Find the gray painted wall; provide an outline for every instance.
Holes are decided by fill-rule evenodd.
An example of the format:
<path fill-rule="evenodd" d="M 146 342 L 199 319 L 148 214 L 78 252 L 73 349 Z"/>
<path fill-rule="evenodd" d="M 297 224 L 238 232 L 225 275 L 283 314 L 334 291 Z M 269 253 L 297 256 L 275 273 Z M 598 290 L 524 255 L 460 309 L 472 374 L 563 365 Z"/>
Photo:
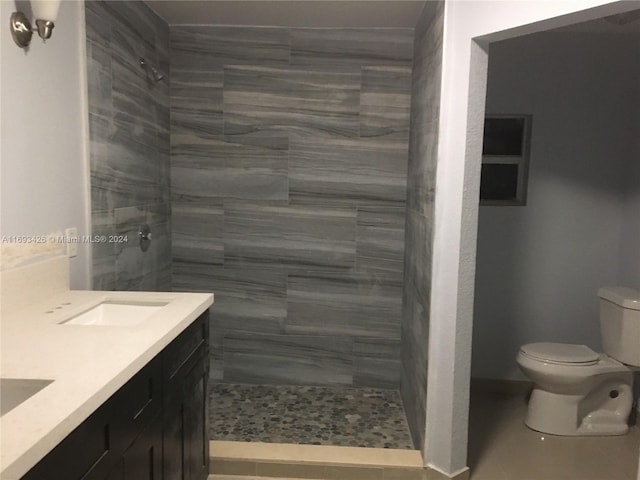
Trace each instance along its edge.
<path fill-rule="evenodd" d="M 138 63 L 141 56 L 168 74 L 169 68 L 169 27 L 142 2 L 103 2 L 91 1 L 85 3 L 88 73 L 92 231 L 93 235 L 125 235 L 129 242 L 106 242 L 93 244 L 93 288 L 97 290 L 170 290 L 171 274 L 170 221 L 169 129 L 169 89 L 168 78 L 155 84 Z M 150 249 L 143 253 L 138 246 L 138 229 L 143 222 L 150 225 L 153 237 Z"/>
<path fill-rule="evenodd" d="M 416 27 L 415 35 L 412 80 L 409 157 L 403 293 L 401 351 L 402 370 L 401 381 L 401 394 L 415 446 L 422 451 L 424 443 L 426 404 L 429 319 L 432 254 L 432 233 L 434 208 L 435 177 L 437 162 L 437 148 L 444 11 L 444 1 L 435 1 L 426 3 Z"/>
<path fill-rule="evenodd" d="M 215 313 L 212 317 L 212 377 L 220 381 L 397 387 L 400 375 L 400 336 L 411 65 L 413 29 L 318 29 L 195 27 L 176 26 L 171 28 L 171 148 L 173 289 L 185 291 L 212 291 L 216 293 Z"/>
<path fill-rule="evenodd" d="M 623 205 L 618 278 L 619 284 L 632 287 L 640 291 L 640 88 L 636 88 L 628 92 L 628 105 L 632 107 L 626 128 L 632 143 L 630 147 L 630 158 L 624 174 L 625 182 L 623 186 Z M 636 37 L 636 53 L 630 61 L 628 71 L 631 79 L 635 78 L 637 86 L 640 81 L 640 38 Z"/>
<path fill-rule="evenodd" d="M 489 378 L 522 378 L 514 358 L 521 344 L 539 341 L 581 343 L 601 352 L 597 290 L 600 286 L 622 284 L 639 288 L 640 241 L 638 225 L 640 221 L 638 164 L 640 59 L 638 36 L 576 33 L 541 33 L 493 44 L 490 50 L 487 101 L 487 113 L 533 113 L 531 162 L 528 204 L 523 207 L 480 207 L 473 348 L 473 376 Z"/>

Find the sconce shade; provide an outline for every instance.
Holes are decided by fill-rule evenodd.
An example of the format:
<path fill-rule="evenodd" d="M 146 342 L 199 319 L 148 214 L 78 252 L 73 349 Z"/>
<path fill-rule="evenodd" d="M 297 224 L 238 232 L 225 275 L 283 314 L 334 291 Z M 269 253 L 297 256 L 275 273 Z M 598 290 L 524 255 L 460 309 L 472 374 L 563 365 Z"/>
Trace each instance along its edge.
<path fill-rule="evenodd" d="M 32 13 L 34 18 L 40 20 L 46 20 L 51 22 L 55 22 L 57 18 L 61 2 L 61 0 L 31 0 Z"/>

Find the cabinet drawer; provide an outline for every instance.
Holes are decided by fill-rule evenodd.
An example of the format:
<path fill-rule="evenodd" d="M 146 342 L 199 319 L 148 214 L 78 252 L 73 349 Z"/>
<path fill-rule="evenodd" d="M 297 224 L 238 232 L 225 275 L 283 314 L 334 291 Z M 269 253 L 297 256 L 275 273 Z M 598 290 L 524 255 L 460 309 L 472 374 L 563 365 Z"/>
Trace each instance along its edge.
<path fill-rule="evenodd" d="M 177 373 L 201 347 L 207 345 L 209 332 L 208 311 L 206 311 L 197 319 L 167 347 L 163 355 L 165 381 L 172 379 Z"/>

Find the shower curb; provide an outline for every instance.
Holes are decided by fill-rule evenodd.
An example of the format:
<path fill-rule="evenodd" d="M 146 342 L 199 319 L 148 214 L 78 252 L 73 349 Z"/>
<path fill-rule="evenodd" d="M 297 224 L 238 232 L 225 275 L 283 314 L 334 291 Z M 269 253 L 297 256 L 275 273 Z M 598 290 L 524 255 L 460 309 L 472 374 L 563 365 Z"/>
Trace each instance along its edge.
<path fill-rule="evenodd" d="M 424 468 L 420 452 L 413 450 L 403 450 L 368 448 L 247 442 L 210 441 L 211 468 L 209 473 L 241 476 L 278 477 L 332 480 L 428 480 L 432 478 Z"/>

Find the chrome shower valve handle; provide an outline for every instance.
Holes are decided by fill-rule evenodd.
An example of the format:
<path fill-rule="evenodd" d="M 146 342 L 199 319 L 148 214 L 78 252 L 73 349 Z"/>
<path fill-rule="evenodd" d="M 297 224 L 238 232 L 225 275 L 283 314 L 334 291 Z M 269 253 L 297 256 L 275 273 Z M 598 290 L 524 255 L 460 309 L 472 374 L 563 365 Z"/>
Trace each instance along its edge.
<path fill-rule="evenodd" d="M 152 239 L 152 235 L 151 230 L 148 224 L 144 224 L 140 226 L 138 234 L 139 238 L 139 244 L 142 251 L 145 252 L 147 251 L 150 245 Z"/>

